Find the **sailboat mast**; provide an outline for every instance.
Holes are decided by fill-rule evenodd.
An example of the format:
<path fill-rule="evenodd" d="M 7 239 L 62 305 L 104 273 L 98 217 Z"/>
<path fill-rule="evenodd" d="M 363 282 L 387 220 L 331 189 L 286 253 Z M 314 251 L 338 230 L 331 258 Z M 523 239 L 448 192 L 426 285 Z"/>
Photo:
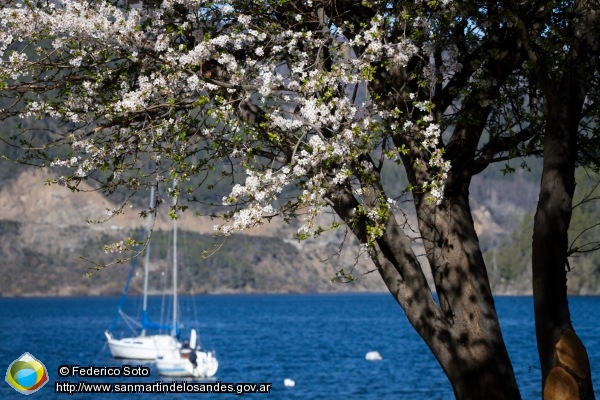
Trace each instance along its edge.
<path fill-rule="evenodd" d="M 150 251 L 150 240 L 148 240 L 152 226 L 152 211 L 148 215 L 145 234 L 146 244 L 145 264 L 144 273 L 143 303 L 143 316 L 146 317 L 147 309 L 147 297 L 148 289 L 149 273 Z M 154 187 L 151 188 L 150 205 L 150 209 L 154 208 L 155 195 L 154 191 Z M 145 337 L 145 328 L 142 328 L 141 335 Z"/>
<path fill-rule="evenodd" d="M 172 336 L 176 336 L 177 332 L 178 310 L 177 281 L 178 277 L 177 275 L 178 271 L 177 264 L 177 221 L 175 217 L 173 220 L 173 286 L 173 317 L 172 332 Z M 177 195 L 173 192 L 173 206 L 175 206 L 177 202 Z M 177 185 L 177 181 L 174 181 L 173 185 L 173 189 L 175 189 Z"/>

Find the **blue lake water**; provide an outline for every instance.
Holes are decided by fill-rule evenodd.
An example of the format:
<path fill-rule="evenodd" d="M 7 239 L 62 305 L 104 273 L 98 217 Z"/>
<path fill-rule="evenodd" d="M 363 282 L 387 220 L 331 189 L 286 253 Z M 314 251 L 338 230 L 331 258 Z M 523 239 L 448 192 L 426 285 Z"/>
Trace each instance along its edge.
<path fill-rule="evenodd" d="M 340 294 L 334 295 L 234 295 L 182 297 L 181 308 L 184 314 L 192 316 L 183 322 L 189 327 L 198 326 L 203 347 L 216 350 L 220 365 L 215 381 L 230 383 L 272 383 L 271 394 L 245 394 L 254 398 L 301 399 L 453 399 L 452 390 L 435 359 L 408 323 L 400 308 L 388 294 Z M 74 378 L 60 378 L 57 373 L 59 365 L 105 366 L 136 365 L 140 362 L 125 362 L 112 359 L 106 346 L 103 332 L 110 326 L 119 302 L 118 298 L 34 298 L 30 299 L 0 299 L 0 365 L 3 375 L 11 362 L 27 351 L 41 361 L 48 370 L 49 382 L 30 398 L 51 399 L 70 398 L 66 393 L 54 394 L 54 382 L 59 381 L 78 381 Z M 496 302 L 504 335 L 524 400 L 541 398 L 539 368 L 536 350 L 531 297 L 498 297 Z M 600 297 L 575 297 L 570 300 L 573 322 L 590 355 L 597 397 L 600 389 Z M 161 380 L 151 363 L 146 363 L 152 373 L 146 378 L 86 379 L 90 382 L 154 383 Z M 155 394 L 152 398 L 183 399 L 195 398 L 216 399 L 236 396 L 232 394 Z M 140 398 L 149 394 L 74 394 L 74 398 L 123 399 Z M 0 386 L 0 399 L 23 399 L 5 381 Z M 365 361 L 365 353 L 377 350 L 384 358 L 380 361 Z M 285 387 L 283 381 L 287 378 L 295 380 L 295 387 Z M 162 299 L 152 297 L 150 305 L 159 308 Z M 200 322 L 195 321 L 195 308 Z"/>

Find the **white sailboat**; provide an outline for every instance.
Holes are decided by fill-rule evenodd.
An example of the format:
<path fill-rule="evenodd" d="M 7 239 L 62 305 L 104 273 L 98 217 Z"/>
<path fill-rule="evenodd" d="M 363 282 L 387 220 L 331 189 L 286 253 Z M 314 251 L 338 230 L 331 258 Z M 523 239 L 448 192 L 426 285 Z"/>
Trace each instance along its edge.
<path fill-rule="evenodd" d="M 182 348 L 163 354 L 157 356 L 155 361 L 157 369 L 160 375 L 172 377 L 184 377 L 207 378 L 213 377 L 216 373 L 218 369 L 218 362 L 213 351 L 209 352 L 201 350 L 197 343 L 197 332 L 192 328 L 190 336 L 189 348 Z M 173 261 L 174 265 L 173 286 L 174 299 L 177 300 L 177 238 L 176 219 L 173 220 L 174 242 Z M 178 314 L 177 301 L 173 301 L 173 325 L 175 326 Z"/>
<path fill-rule="evenodd" d="M 156 360 L 156 368 L 161 376 L 174 377 L 210 378 L 216 374 L 219 364 L 214 352 L 201 350 L 197 344 L 197 340 L 196 331 L 192 329 L 190 337 L 190 348 L 160 356 Z"/>
<path fill-rule="evenodd" d="M 113 357 L 131 360 L 153 360 L 158 356 L 172 352 L 174 349 L 178 349 L 180 345 L 176 339 L 169 335 L 149 335 L 145 336 L 141 335 L 136 337 L 118 339 L 114 338 L 110 332 L 106 331 L 105 333 L 110 350 Z"/>
<path fill-rule="evenodd" d="M 143 304 L 142 311 L 142 320 L 140 324 L 124 313 L 122 309 L 126 296 L 127 290 L 136 264 L 133 264 L 125 287 L 119 308 L 111 329 L 114 330 L 117 321 L 120 316 L 131 323 L 135 323 L 141 330 L 137 336 L 118 339 L 114 337 L 110 330 L 105 331 L 108 346 L 113 357 L 118 358 L 136 360 L 153 360 L 160 356 L 171 353 L 180 349 L 181 345 L 177 339 L 178 327 L 176 318 L 172 325 L 162 325 L 149 321 L 147 314 L 147 301 L 150 247 L 150 242 L 147 242 L 144 276 Z M 157 330 L 170 331 L 170 334 L 155 334 L 151 335 L 147 334 L 147 330 Z M 152 214 L 149 214 L 146 229 L 146 237 L 149 233 L 152 225 Z M 154 207 L 154 188 L 152 188 L 151 193 L 150 207 Z M 176 293 L 174 291 L 173 302 L 176 308 Z M 176 266 L 174 266 L 174 274 L 176 274 Z"/>

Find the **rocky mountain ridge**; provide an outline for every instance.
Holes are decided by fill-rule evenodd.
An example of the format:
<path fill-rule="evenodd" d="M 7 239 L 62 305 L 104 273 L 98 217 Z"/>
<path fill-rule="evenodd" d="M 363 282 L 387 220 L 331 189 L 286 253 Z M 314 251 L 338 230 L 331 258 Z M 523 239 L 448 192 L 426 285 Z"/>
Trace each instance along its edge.
<path fill-rule="evenodd" d="M 120 293 L 130 268 L 130 263 L 111 266 L 96 272 L 92 268 L 94 263 L 107 263 L 129 254 L 105 254 L 103 246 L 132 236 L 138 239 L 147 221 L 139 216 L 140 209 L 133 207 L 101 224 L 88 224 L 87 219 L 105 219 L 114 205 L 99 192 L 91 191 L 72 193 L 65 187 L 44 185 L 50 173 L 43 170 L 27 169 L 0 187 L 0 267 L 3 272 L 0 278 L 0 296 L 33 296 L 112 295 Z M 229 238 L 215 237 L 213 227 L 217 221 L 186 211 L 177 222 L 183 249 L 180 263 L 184 271 L 181 287 L 184 292 L 205 293 L 253 293 L 387 291 L 371 262 L 358 254 L 358 245 L 347 238 L 343 247 L 344 238 L 343 231 L 329 232 L 316 239 L 299 242 L 294 238 L 297 227 L 274 222 Z M 471 187 L 473 217 L 487 264 L 493 290 L 497 294 L 531 294 L 531 277 L 526 250 L 530 233 L 527 226 L 520 243 L 512 243 L 522 220 L 534 211 L 537 193 L 536 181 L 525 173 L 519 172 L 509 177 L 484 175 L 475 177 Z M 166 206 L 155 222 L 152 245 L 151 290 L 160 294 L 165 274 L 169 273 L 171 219 L 166 214 Z M 584 280 L 575 278 L 572 293 L 595 293 L 593 289 L 581 286 Z M 132 292 L 141 292 L 142 276 L 139 268 L 132 284 Z M 340 279 L 340 270 L 357 278 L 353 283 L 331 283 Z M 516 247 L 525 253 L 509 260 L 513 265 L 506 266 L 506 255 L 514 255 Z M 211 252 L 218 247 L 216 253 L 207 259 L 205 251 Z M 87 277 L 86 272 L 94 272 L 92 277 Z M 417 254 L 425 253 L 417 248 Z"/>
<path fill-rule="evenodd" d="M 5 272 L 0 279 L 0 296 L 108 295 L 121 292 L 130 264 L 110 266 L 87 277 L 91 264 L 81 258 L 99 263 L 108 262 L 122 255 L 103 253 L 102 246 L 124 239 L 135 231 L 140 232 L 147 222 L 139 216 L 139 209 L 126 207 L 124 214 L 116 215 L 103 224 L 88 224 L 86 220 L 105 219 L 114 205 L 100 193 L 94 191 L 75 193 L 56 185 L 44 185 L 48 172 L 40 170 L 28 170 L 0 189 L 0 227 L 2 239 L 0 246 L 0 268 Z M 352 270 L 358 275 L 370 269 L 362 259 L 357 264 L 351 248 L 337 256 L 338 248 L 331 239 L 309 241 L 298 243 L 294 238 L 293 230 L 282 224 L 269 224 L 241 235 L 232 236 L 227 240 L 214 237 L 214 221 L 209 218 L 184 213 L 177 223 L 180 234 L 188 242 L 186 253 L 193 253 L 192 267 L 187 273 L 193 278 L 201 270 L 211 269 L 209 277 L 186 289 L 193 292 L 216 293 L 378 291 L 386 290 L 377 274 L 370 274 L 351 284 L 335 284 L 331 282 L 339 269 Z M 169 233 L 173 224 L 164 208 L 156 220 L 153 235 L 165 238 Z M 155 271 L 166 272 L 170 262 L 166 254 L 160 254 L 153 262 Z M 202 253 L 222 245 L 221 249 L 208 259 L 203 259 Z M 133 285 L 133 292 L 141 290 L 141 275 L 139 271 Z M 164 253 L 167 246 L 163 245 L 158 251 Z M 238 251 L 240 247 L 246 248 L 242 254 Z M 161 289 L 156 286 L 152 290 L 157 292 Z"/>

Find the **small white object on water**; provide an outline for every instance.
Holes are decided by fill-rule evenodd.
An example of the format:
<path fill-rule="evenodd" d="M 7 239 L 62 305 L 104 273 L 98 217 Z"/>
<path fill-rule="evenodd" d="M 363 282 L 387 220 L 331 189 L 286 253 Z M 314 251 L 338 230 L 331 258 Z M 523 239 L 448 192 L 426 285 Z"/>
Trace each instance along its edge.
<path fill-rule="evenodd" d="M 287 378 L 285 379 L 284 380 L 284 386 L 287 387 L 294 387 L 295 385 L 295 381 L 291 379 Z"/>
<path fill-rule="evenodd" d="M 378 351 L 370 351 L 366 353 L 365 358 L 367 360 L 371 361 L 375 361 L 382 360 L 382 357 Z"/>

